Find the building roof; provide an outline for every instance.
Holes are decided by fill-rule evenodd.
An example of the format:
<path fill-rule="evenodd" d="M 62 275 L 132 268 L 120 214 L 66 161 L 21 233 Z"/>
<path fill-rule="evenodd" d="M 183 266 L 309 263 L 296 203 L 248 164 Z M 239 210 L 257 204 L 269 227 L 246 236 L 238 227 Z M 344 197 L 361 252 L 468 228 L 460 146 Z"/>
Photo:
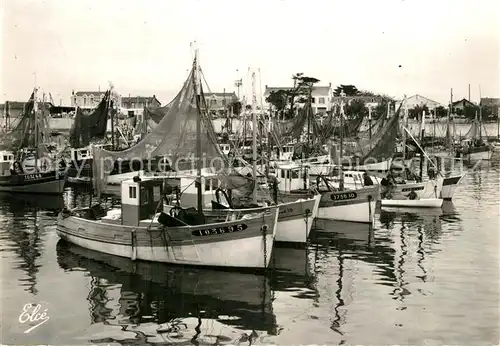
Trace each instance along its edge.
<path fill-rule="evenodd" d="M 483 106 L 495 106 L 500 107 L 500 98 L 481 98 L 480 103 Z"/>
<path fill-rule="evenodd" d="M 452 106 L 458 106 L 456 105 L 463 104 L 464 106 L 468 106 L 477 107 L 477 105 L 470 101 L 464 98 L 463 99 L 453 102 Z"/>
<path fill-rule="evenodd" d="M 24 105 L 28 102 L 14 101 L 8 101 L 10 111 L 11 110 L 22 110 L 24 109 Z M 53 105 L 51 102 L 47 102 L 43 103 L 44 102 L 38 102 L 38 107 L 40 107 L 44 104 L 45 104 L 47 109 L 49 109 L 54 106 Z M 0 105 L 0 110 L 2 110 L 2 113 L 5 108 L 5 103 L 1 104 Z"/>
<path fill-rule="evenodd" d="M 87 95 L 100 96 L 104 95 L 107 92 L 105 91 L 78 91 L 74 93 L 74 95 L 79 96 Z"/>
<path fill-rule="evenodd" d="M 204 93 L 205 97 L 213 96 L 220 97 L 237 97 L 235 92 L 226 92 L 228 93 L 220 92 L 216 92 L 212 93 Z"/>
<path fill-rule="evenodd" d="M 438 102 L 417 94 L 414 95 L 409 97 L 406 100 L 408 107 L 413 107 L 419 105 L 425 105 L 428 107 L 435 108 L 433 107 L 443 106 L 442 104 Z"/>
<path fill-rule="evenodd" d="M 137 96 L 123 97 L 121 98 L 122 104 L 125 103 L 133 103 L 131 102 L 138 103 L 147 103 L 145 102 L 151 103 L 155 100 L 160 104 L 162 103 L 157 99 L 155 95 L 151 96 L 153 97 Z"/>

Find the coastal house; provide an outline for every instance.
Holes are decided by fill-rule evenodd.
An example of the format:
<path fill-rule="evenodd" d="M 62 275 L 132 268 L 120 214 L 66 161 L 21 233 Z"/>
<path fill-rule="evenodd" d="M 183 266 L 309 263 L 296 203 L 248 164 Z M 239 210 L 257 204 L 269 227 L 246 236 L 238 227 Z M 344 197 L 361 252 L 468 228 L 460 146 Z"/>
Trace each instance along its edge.
<path fill-rule="evenodd" d="M 155 95 L 151 96 L 153 97 L 135 96 L 133 97 L 129 95 L 128 97 L 121 97 L 121 111 L 129 116 L 132 116 L 142 114 L 145 107 L 152 108 L 156 108 L 161 106 L 161 102 L 157 99 Z"/>
<path fill-rule="evenodd" d="M 235 92 L 215 92 L 213 93 L 204 93 L 204 96 L 210 111 L 214 115 L 224 115 L 228 106 L 233 103 L 237 102 L 239 100 Z"/>
<path fill-rule="evenodd" d="M 73 91 L 71 97 L 71 106 L 74 107 L 78 106 L 79 108 L 86 109 L 91 109 L 95 108 L 104 97 L 106 91 L 76 91 L 78 92 Z M 111 98 L 118 107 L 121 107 L 121 95 L 112 90 Z"/>
<path fill-rule="evenodd" d="M 461 100 L 460 100 L 453 102 L 452 107 L 453 110 L 462 110 L 462 111 L 467 108 L 478 108 L 478 106 L 474 103 L 464 98 Z"/>
<path fill-rule="evenodd" d="M 313 86 L 311 95 L 312 99 L 311 99 L 313 114 L 325 114 L 332 109 L 332 90 L 331 83 L 327 86 Z M 266 85 L 264 95 L 264 100 L 269 96 L 271 92 L 275 92 L 281 90 L 291 90 L 293 87 L 270 87 Z M 269 110 L 269 105 L 266 101 L 265 107 Z"/>
<path fill-rule="evenodd" d="M 12 119 L 18 118 L 19 116 L 23 111 L 26 102 L 16 101 L 6 101 L 6 103 L 0 104 L 0 117 L 4 118 L 8 115 Z M 46 109 L 50 111 L 54 106 L 51 102 L 47 102 L 43 103 L 38 101 L 38 104 L 39 110 L 44 104 Z M 8 112 L 5 111 L 8 110 Z"/>
<path fill-rule="evenodd" d="M 379 95 L 366 95 L 360 94 L 362 95 L 349 96 L 345 96 L 343 100 L 349 104 L 354 100 L 358 100 L 364 102 L 367 108 L 369 108 L 373 109 L 379 105 L 383 100 L 387 99 L 386 97 Z M 341 98 L 340 96 L 333 96 L 332 101 L 335 104 L 340 104 Z"/>
<path fill-rule="evenodd" d="M 413 109 L 417 107 L 421 107 L 425 106 L 430 110 L 434 109 L 441 106 L 446 108 L 447 107 L 438 102 L 425 97 L 418 94 L 414 94 L 416 95 L 411 96 L 406 99 L 406 105 L 409 110 Z"/>

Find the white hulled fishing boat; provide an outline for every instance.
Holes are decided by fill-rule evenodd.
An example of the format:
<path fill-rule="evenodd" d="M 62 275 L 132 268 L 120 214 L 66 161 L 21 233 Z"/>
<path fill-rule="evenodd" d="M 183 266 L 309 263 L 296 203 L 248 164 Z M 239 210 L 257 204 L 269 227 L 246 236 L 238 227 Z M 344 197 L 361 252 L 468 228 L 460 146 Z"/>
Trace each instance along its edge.
<path fill-rule="evenodd" d="M 158 180 L 146 180 L 144 181 L 123 181 L 122 186 L 122 205 L 120 210 L 111 210 L 106 213 L 99 213 L 97 208 L 87 208 L 63 211 L 58 217 L 57 232 L 59 236 L 69 242 L 89 249 L 127 258 L 176 264 L 207 266 L 264 268 L 269 265 L 276 229 L 278 214 L 278 207 L 267 208 L 261 212 L 243 216 L 232 221 L 222 220 L 216 217 L 199 218 L 196 209 L 178 209 L 171 213 L 155 212 L 161 200 L 163 182 Z"/>

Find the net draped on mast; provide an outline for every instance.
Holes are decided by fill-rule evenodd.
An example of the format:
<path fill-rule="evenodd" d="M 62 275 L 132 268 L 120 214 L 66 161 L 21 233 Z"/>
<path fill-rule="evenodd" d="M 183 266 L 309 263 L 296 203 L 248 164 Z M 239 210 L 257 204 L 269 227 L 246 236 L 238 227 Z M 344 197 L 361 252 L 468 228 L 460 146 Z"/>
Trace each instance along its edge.
<path fill-rule="evenodd" d="M 19 115 L 18 120 L 15 126 L 12 126 L 11 130 L 6 133 L 2 133 L 0 140 L 0 149 L 9 150 L 17 152 L 21 149 L 26 148 L 37 149 L 38 155 L 42 155 L 48 151 L 46 144 L 50 137 L 50 130 L 45 111 L 47 111 L 45 102 L 41 104 L 41 110 L 35 109 L 35 91 L 33 91 L 29 99 L 24 105 L 22 113 Z M 38 139 L 36 134 L 38 130 Z"/>
<path fill-rule="evenodd" d="M 360 163 L 364 164 L 366 160 L 370 159 L 371 161 L 365 163 L 375 163 L 373 160 L 377 162 L 381 162 L 392 158 L 396 152 L 396 142 L 401 136 L 401 130 L 399 120 L 402 107 L 402 103 L 395 113 L 383 127 L 379 129 L 375 135 L 372 135 L 371 143 L 365 144 L 363 148 L 360 143 L 361 151 L 363 154 Z M 371 149 L 366 147 L 371 145 Z"/>
<path fill-rule="evenodd" d="M 104 191 L 107 177 L 111 171 L 115 162 L 120 160 L 139 161 L 162 158 L 175 171 L 183 171 L 192 175 L 196 175 L 197 161 L 197 118 L 201 117 L 200 126 L 202 171 L 208 173 L 216 173 L 224 188 L 237 189 L 252 189 L 256 184 L 250 179 L 237 173 L 232 167 L 232 162 L 220 151 L 212 122 L 207 112 L 208 108 L 201 89 L 200 110 L 197 106 L 196 80 L 198 75 L 196 60 L 182 88 L 175 98 L 166 106 L 161 108 L 166 112 L 154 129 L 135 145 L 120 152 L 109 151 L 102 148 L 94 147 L 94 184 L 97 195 Z M 198 86 L 202 89 L 201 82 Z"/>
<path fill-rule="evenodd" d="M 103 98 L 95 109 L 91 114 L 84 114 L 82 108 L 77 108 L 72 128 L 70 130 L 70 145 L 74 148 L 84 147 L 89 145 L 92 139 L 102 139 L 106 136 L 107 124 L 110 110 L 113 111 L 113 101 L 110 100 L 111 93 L 109 89 Z"/>

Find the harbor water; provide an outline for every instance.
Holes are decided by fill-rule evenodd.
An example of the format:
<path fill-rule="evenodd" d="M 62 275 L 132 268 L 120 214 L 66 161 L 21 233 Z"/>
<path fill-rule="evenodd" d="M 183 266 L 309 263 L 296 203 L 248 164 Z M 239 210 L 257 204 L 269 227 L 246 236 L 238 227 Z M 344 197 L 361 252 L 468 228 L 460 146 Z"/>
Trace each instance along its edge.
<path fill-rule="evenodd" d="M 360 224 L 318 220 L 307 248 L 275 248 L 272 261 L 273 267 L 267 275 L 241 271 L 226 271 L 138 262 L 94 252 L 70 245 L 59 239 L 55 231 L 57 211 L 63 203 L 85 203 L 85 197 L 69 191 L 64 198 L 14 195 L 0 195 L 0 234 L 2 314 L 1 344 L 104 345 L 124 345 L 167 344 L 178 345 L 343 344 L 490 345 L 499 343 L 499 258 L 500 156 L 497 151 L 491 160 L 472 166 L 456 192 L 453 202 L 446 202 L 441 209 L 415 210 L 395 209 L 378 211 L 374 231 Z M 24 313 L 39 308 L 37 316 Z"/>

